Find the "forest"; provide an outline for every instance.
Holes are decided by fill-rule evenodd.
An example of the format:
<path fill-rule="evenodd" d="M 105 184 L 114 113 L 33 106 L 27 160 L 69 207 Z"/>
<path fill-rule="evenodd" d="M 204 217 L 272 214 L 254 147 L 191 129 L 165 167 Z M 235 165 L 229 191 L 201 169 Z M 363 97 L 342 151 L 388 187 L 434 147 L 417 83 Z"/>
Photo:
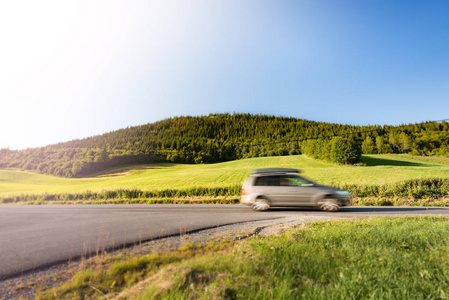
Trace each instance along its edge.
<path fill-rule="evenodd" d="M 211 114 L 197 117 L 187 116 L 176 117 L 149 124 L 122 129 L 97 136 L 36 148 L 21 150 L 0 149 L 0 168 L 17 168 L 66 177 L 80 177 L 87 176 L 106 169 L 122 165 L 161 162 L 190 163 L 200 164 L 221 162 L 252 157 L 305 154 L 310 157 L 340 162 L 332 150 L 348 144 L 355 149 L 354 158 L 348 163 L 357 163 L 361 153 L 367 154 L 402 153 L 427 156 L 449 156 L 449 123 L 445 121 L 439 122 L 427 122 L 395 126 L 377 125 L 360 126 L 318 122 L 295 118 L 245 114 Z"/>

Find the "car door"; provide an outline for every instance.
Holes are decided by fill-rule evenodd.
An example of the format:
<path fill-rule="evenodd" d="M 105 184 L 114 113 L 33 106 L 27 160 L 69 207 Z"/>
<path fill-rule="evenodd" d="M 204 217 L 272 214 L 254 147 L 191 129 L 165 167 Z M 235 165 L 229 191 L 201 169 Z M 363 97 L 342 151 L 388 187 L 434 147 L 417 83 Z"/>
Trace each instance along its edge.
<path fill-rule="evenodd" d="M 283 198 L 283 202 L 285 202 L 285 205 L 292 206 L 313 206 L 313 196 L 315 193 L 313 186 L 309 181 L 299 176 L 295 175 L 285 175 L 284 178 L 281 178 L 281 187 L 283 182 L 287 186 L 284 186 Z"/>
<path fill-rule="evenodd" d="M 282 189 L 280 189 L 280 175 L 270 175 L 268 176 L 261 176 L 256 178 L 254 187 L 256 190 L 256 194 L 268 198 L 272 206 L 277 206 L 282 205 L 284 201 L 282 193 Z"/>
<path fill-rule="evenodd" d="M 298 188 L 301 188 L 297 185 L 293 185 L 297 181 L 291 180 L 290 175 L 273 175 L 271 176 L 266 176 L 266 185 L 265 194 L 269 199 L 272 206 L 293 206 L 297 205 L 305 200 L 300 198 L 301 193 L 298 192 Z"/>

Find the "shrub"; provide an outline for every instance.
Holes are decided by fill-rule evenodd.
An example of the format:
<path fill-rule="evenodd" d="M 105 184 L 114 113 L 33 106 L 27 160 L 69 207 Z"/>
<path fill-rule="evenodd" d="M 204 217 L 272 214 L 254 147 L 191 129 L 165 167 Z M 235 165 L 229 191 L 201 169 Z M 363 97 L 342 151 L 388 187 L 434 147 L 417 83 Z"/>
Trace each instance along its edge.
<path fill-rule="evenodd" d="M 351 139 L 337 137 L 332 140 L 330 155 L 330 161 L 340 164 L 354 164 L 359 162 L 361 157 L 361 149 L 357 142 Z"/>

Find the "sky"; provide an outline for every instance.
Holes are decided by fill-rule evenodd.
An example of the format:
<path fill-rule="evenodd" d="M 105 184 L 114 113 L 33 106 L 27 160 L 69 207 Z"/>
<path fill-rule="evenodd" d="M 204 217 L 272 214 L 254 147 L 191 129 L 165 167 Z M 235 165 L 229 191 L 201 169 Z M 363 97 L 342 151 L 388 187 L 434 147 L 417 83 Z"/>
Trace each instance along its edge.
<path fill-rule="evenodd" d="M 97 135 L 127 127 L 146 124 L 176 116 L 198 116 L 213 113 L 246 113 L 293 117 L 324 122 L 360 125 L 396 125 L 449 118 L 449 1 L 334 0 L 240 0 L 82 1 L 25 1 L 17 0 L 0 2 L 0 148 L 19 149 L 42 146 Z"/>

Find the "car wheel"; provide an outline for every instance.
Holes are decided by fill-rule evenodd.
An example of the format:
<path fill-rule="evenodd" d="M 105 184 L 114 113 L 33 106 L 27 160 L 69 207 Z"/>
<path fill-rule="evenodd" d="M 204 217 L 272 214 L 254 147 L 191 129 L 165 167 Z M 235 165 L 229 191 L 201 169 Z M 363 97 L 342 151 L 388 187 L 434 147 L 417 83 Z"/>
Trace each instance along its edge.
<path fill-rule="evenodd" d="M 251 206 L 253 210 L 259 211 L 263 211 L 268 210 L 268 209 L 270 206 L 268 201 L 264 198 L 259 198 L 255 200 L 255 201 Z"/>
<path fill-rule="evenodd" d="M 323 211 L 331 211 L 333 212 L 338 211 L 340 210 L 340 206 L 336 200 L 332 198 L 325 198 L 319 201 L 318 202 L 318 208 Z"/>

